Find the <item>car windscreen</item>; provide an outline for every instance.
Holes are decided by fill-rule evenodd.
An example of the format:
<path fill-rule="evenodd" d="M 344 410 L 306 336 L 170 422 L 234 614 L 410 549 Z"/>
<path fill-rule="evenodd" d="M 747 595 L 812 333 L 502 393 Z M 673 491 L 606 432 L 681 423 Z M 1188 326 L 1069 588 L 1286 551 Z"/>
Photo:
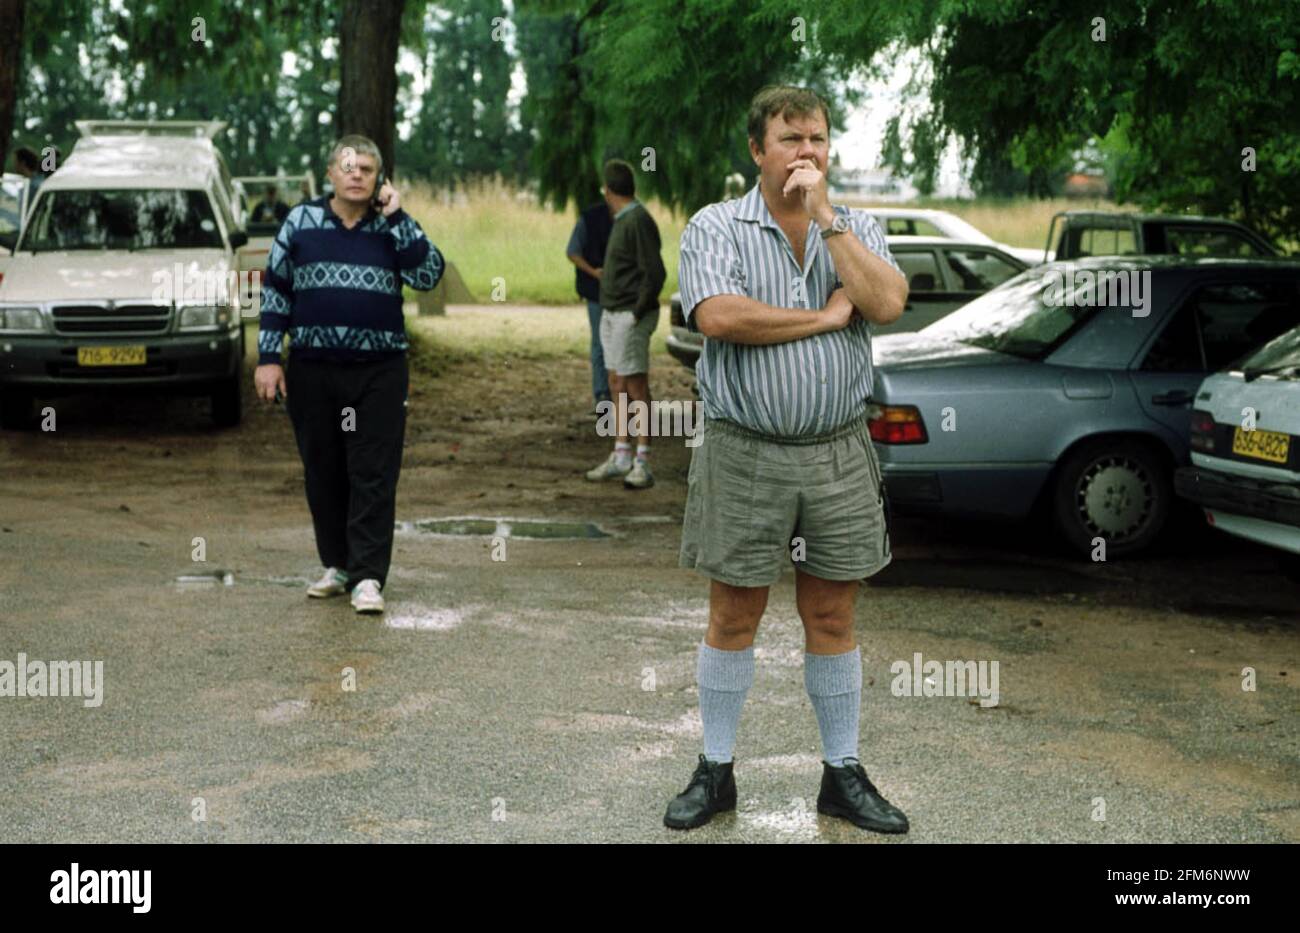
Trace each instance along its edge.
<path fill-rule="evenodd" d="M 1300 380 L 1300 326 L 1283 333 L 1269 342 L 1242 361 L 1240 369 L 1248 380 L 1267 374 L 1289 379 Z"/>
<path fill-rule="evenodd" d="M 1036 267 L 1011 279 L 922 330 L 923 334 L 1029 359 L 1043 359 L 1059 346 L 1096 311 L 1095 307 L 1079 306 L 1066 295 L 1057 295 L 1051 286 L 1060 281 L 1061 271 Z M 1048 296 L 1063 299 L 1049 302 Z"/>
<path fill-rule="evenodd" d="M 31 251 L 70 250 L 109 250 L 222 248 L 223 242 L 207 192 L 196 189 L 63 189 L 43 192 L 31 212 L 19 249 Z"/>

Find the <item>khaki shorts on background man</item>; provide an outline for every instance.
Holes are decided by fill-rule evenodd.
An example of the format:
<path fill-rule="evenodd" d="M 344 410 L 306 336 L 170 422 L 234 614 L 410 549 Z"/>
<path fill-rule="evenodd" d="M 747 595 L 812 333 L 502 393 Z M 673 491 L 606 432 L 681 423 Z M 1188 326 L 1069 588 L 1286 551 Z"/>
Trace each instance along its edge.
<path fill-rule="evenodd" d="M 679 564 L 734 587 L 766 587 L 776 582 L 796 551 L 791 539 L 802 538 L 804 559 L 795 565 L 812 576 L 831 581 L 859 580 L 877 573 L 891 561 L 878 458 L 863 417 L 829 433 L 811 438 L 776 439 L 761 435 L 728 421 L 715 418 L 704 423 L 702 443 L 694 450 L 690 469 Z"/>
<path fill-rule="evenodd" d="M 661 309 L 657 308 L 638 319 L 631 310 L 613 311 L 606 309 L 602 313 L 600 325 L 600 336 L 606 368 L 621 376 L 627 376 L 647 373 L 649 366 L 649 341 L 658 324 Z"/>

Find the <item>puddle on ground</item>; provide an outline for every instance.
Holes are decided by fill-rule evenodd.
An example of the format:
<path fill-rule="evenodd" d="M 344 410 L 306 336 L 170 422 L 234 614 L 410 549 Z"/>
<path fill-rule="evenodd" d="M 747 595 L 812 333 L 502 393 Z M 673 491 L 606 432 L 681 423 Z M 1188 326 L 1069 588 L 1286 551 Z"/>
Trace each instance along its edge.
<path fill-rule="evenodd" d="M 385 614 L 384 623 L 387 627 L 402 630 L 431 631 L 450 631 L 459 627 L 465 619 L 465 611 L 454 609 L 432 609 L 420 606 L 400 605 Z"/>
<path fill-rule="evenodd" d="M 816 838 L 818 830 L 817 815 L 802 798 L 794 798 L 784 810 L 761 810 L 753 811 L 746 809 L 738 810 L 737 819 L 741 823 L 787 835 L 810 839 Z"/>
<path fill-rule="evenodd" d="M 241 578 L 246 582 L 270 585 L 289 588 L 304 589 L 310 586 L 315 581 L 306 577 L 296 576 L 246 576 Z"/>
<path fill-rule="evenodd" d="M 398 523 L 398 531 L 438 535 L 461 536 L 495 536 L 516 538 L 550 540 L 598 539 L 612 536 L 593 522 L 572 522 L 468 516 L 442 519 L 432 519 Z"/>
<path fill-rule="evenodd" d="M 229 587 L 234 585 L 234 574 L 225 570 L 214 570 L 214 571 L 197 574 L 183 574 L 176 577 L 175 582 L 179 588 L 186 589 L 212 587 L 222 585 Z"/>

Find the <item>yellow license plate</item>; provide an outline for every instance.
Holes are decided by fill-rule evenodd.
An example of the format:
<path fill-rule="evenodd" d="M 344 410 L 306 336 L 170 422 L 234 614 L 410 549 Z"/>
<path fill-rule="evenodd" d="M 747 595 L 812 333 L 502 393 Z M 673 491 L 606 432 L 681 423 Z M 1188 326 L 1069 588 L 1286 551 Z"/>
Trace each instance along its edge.
<path fill-rule="evenodd" d="M 97 347 L 78 347 L 77 352 L 78 366 L 129 366 L 146 364 L 146 346 L 99 346 Z"/>
<path fill-rule="evenodd" d="M 1288 459 L 1290 438 L 1287 434 L 1256 429 L 1248 431 L 1235 427 L 1232 449 L 1235 454 L 1246 457 L 1284 464 Z"/>

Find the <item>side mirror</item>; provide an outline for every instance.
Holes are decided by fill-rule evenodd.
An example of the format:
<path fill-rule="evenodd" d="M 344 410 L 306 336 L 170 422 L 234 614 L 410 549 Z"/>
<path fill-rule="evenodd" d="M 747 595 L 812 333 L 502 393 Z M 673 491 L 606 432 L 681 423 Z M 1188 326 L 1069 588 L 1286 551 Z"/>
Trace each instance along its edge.
<path fill-rule="evenodd" d="M 241 230 L 232 232 L 229 237 L 232 250 L 236 250 L 246 245 L 249 241 L 249 237 L 246 231 Z"/>

